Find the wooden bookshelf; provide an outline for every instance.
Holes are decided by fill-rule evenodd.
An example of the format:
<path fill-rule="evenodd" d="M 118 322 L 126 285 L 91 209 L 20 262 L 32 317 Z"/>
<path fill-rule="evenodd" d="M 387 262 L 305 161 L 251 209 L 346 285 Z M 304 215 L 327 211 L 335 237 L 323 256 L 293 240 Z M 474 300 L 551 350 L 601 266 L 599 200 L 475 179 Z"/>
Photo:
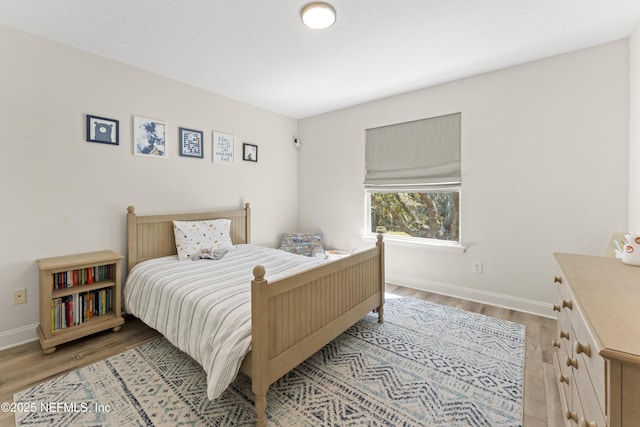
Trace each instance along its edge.
<path fill-rule="evenodd" d="M 55 352 L 57 345 L 111 328 L 117 333 L 124 323 L 121 313 L 121 268 L 123 256 L 110 250 L 101 251 L 41 259 L 36 261 L 39 268 L 40 302 L 40 323 L 37 332 L 43 352 L 49 354 Z"/>

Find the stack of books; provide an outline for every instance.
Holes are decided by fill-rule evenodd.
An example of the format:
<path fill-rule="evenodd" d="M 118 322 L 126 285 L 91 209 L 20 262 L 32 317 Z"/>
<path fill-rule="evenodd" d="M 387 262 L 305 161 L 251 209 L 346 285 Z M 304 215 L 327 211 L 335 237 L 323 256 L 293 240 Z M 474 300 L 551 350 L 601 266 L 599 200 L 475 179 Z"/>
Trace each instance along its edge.
<path fill-rule="evenodd" d="M 84 292 L 52 299 L 52 331 L 56 331 L 81 324 L 95 316 L 100 316 L 112 310 L 112 288 L 106 288 L 88 292 Z"/>

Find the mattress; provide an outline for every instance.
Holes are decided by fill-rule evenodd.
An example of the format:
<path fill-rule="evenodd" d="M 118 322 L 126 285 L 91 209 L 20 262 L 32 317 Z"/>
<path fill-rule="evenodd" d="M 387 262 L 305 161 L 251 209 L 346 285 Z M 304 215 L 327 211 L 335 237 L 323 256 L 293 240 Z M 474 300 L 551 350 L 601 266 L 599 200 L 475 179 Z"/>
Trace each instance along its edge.
<path fill-rule="evenodd" d="M 189 355 L 201 365 L 207 374 L 207 391 L 209 399 L 217 399 L 236 377 L 243 359 L 251 348 L 251 282 L 253 278 L 253 268 L 257 265 L 264 265 L 266 272 L 266 279 L 271 281 L 290 276 L 324 263 L 325 259 L 302 256 L 275 249 L 251 245 L 239 245 L 232 247 L 220 260 L 178 261 L 177 256 L 160 257 L 142 262 L 133 267 L 128 276 L 123 291 L 123 304 L 125 310 L 162 334 L 174 345 Z"/>

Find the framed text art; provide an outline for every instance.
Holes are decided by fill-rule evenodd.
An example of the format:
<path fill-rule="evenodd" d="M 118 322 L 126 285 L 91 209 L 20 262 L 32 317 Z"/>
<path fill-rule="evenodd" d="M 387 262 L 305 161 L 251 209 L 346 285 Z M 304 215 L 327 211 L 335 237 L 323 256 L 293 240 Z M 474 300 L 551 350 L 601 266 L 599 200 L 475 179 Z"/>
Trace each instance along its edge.
<path fill-rule="evenodd" d="M 200 158 L 204 158 L 203 141 L 203 132 L 201 131 L 183 128 L 179 128 L 179 155 L 187 157 Z"/>
<path fill-rule="evenodd" d="M 134 116 L 133 121 L 133 133 L 134 155 L 147 156 L 161 158 L 166 157 L 166 151 L 165 147 L 166 141 L 166 123 L 159 121 L 142 117 Z"/>
<path fill-rule="evenodd" d="M 91 142 L 102 143 L 114 145 L 119 145 L 119 120 L 100 117 L 86 114 L 86 141 Z"/>
<path fill-rule="evenodd" d="M 235 137 L 229 134 L 213 131 L 213 163 L 230 164 L 234 164 L 234 145 Z"/>
<path fill-rule="evenodd" d="M 247 143 L 243 143 L 243 160 L 246 161 L 257 162 L 258 160 L 258 149 L 257 145 Z"/>

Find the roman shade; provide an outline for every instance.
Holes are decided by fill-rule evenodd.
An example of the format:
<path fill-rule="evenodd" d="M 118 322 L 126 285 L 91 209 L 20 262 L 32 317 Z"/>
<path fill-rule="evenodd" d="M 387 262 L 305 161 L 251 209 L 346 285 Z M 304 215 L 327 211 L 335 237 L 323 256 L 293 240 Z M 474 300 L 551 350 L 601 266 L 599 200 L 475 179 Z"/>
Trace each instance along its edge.
<path fill-rule="evenodd" d="M 447 115 L 375 128 L 366 130 L 365 164 L 366 172 L 364 183 L 366 187 L 417 186 L 430 185 L 461 184 L 461 112 Z"/>

